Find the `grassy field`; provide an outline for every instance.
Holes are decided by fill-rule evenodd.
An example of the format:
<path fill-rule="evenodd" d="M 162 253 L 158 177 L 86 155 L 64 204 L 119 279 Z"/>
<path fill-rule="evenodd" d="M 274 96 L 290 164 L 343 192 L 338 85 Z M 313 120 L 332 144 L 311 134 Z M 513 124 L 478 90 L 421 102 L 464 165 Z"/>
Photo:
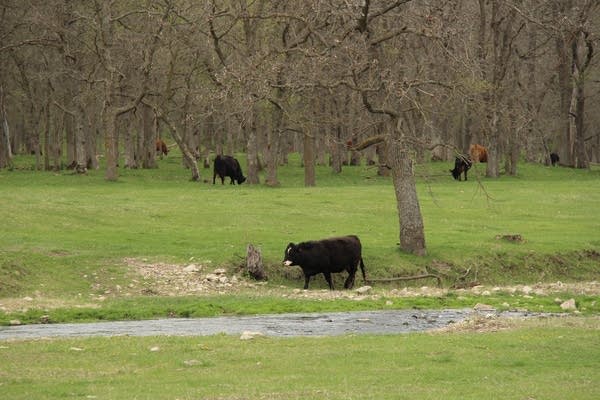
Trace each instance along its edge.
<path fill-rule="evenodd" d="M 0 391 L 5 399 L 153 399 L 405 399 L 561 399 L 594 400 L 600 398 L 600 319 L 580 317 L 509 323 L 486 332 L 461 331 L 441 334 L 419 334 L 384 336 L 348 336 L 329 338 L 259 338 L 248 342 L 226 336 L 198 337 L 160 337 L 140 338 L 124 337 L 64 340 L 48 340 L 0 343 Z"/>
<path fill-rule="evenodd" d="M 389 178 L 377 177 L 372 167 L 346 167 L 340 176 L 331 173 L 328 167 L 317 167 L 317 187 L 303 187 L 303 171 L 296 156 L 279 171 L 280 187 L 215 185 L 189 182 L 189 172 L 180 167 L 181 160 L 175 155 L 160 161 L 158 170 L 121 170 L 118 183 L 105 182 L 102 169 L 81 177 L 68 172 L 31 172 L 31 158 L 16 159 L 16 169 L 0 171 L 1 204 L 0 211 L 0 324 L 17 317 L 28 323 L 51 311 L 56 314 L 52 321 L 98 319 L 141 318 L 171 315 L 204 315 L 322 309 L 322 301 L 297 302 L 278 298 L 261 302 L 253 299 L 283 285 L 283 292 L 301 287 L 296 268 L 286 269 L 280 264 L 287 243 L 354 233 L 361 238 L 368 275 L 372 278 L 416 274 L 428 267 L 443 268 L 457 276 L 469 269 L 470 284 L 503 285 L 561 281 L 565 282 L 597 280 L 600 269 L 600 170 L 586 171 L 522 164 L 517 177 L 483 178 L 483 169 L 472 170 L 470 182 L 458 182 L 451 179 L 448 163 L 433 163 L 417 166 L 418 187 L 425 224 L 428 256 L 420 258 L 398 251 L 398 219 L 393 189 Z M 243 263 L 248 242 L 260 246 L 269 276 L 269 283 L 225 300 L 144 296 L 138 285 L 127 291 L 136 277 L 125 259 L 143 260 L 149 263 L 200 264 L 206 272 L 222 266 L 233 272 Z M 415 302 L 395 302 L 396 307 L 439 307 L 477 302 L 458 295 Z M 326 302 L 330 308 L 382 308 L 382 301 L 357 303 L 350 301 Z M 522 243 L 496 239 L 504 234 L 522 235 Z M 588 310 L 596 311 L 594 299 L 579 297 L 578 302 L 589 304 Z M 324 289 L 324 280 L 320 277 L 311 283 L 311 289 Z M 378 285 L 374 288 L 403 288 L 405 284 Z M 411 285 L 435 285 L 435 280 L 415 282 Z M 212 180 L 211 170 L 202 170 L 204 180 Z M 214 303 L 226 303 L 230 306 L 209 307 Z M 497 305 L 507 302 L 499 293 Z M 261 303 L 263 307 L 249 306 L 249 302 Z"/>

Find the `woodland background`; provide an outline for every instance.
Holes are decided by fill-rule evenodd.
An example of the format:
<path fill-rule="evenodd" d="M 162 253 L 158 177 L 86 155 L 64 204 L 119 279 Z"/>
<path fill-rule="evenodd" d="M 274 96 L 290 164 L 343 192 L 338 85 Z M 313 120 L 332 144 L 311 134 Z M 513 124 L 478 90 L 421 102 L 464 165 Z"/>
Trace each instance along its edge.
<path fill-rule="evenodd" d="M 550 151 L 559 154 L 561 166 L 584 168 L 600 161 L 600 65 L 594 52 L 600 40 L 600 3 L 596 0 L 342 0 L 278 1 L 256 0 L 125 0 L 121 1 L 1 0 L 0 9 L 0 168 L 11 168 L 14 154 L 35 154 L 35 170 L 58 170 L 69 167 L 80 173 L 102 166 L 108 181 L 118 180 L 120 168 L 157 168 L 155 141 L 158 137 L 179 148 L 193 181 L 202 181 L 199 163 L 208 164 L 212 153 L 245 153 L 248 184 L 260 184 L 259 171 L 265 168 L 265 185 L 278 186 L 277 168 L 294 151 L 302 152 L 306 186 L 315 185 L 315 163 L 328 163 L 337 174 L 345 163 L 368 162 L 378 166 L 379 173 L 392 175 L 398 203 L 401 247 L 415 253 L 424 253 L 425 246 L 412 164 L 433 159 L 452 161 L 473 142 L 488 147 L 487 176 L 515 175 L 520 161 L 548 163 Z"/>

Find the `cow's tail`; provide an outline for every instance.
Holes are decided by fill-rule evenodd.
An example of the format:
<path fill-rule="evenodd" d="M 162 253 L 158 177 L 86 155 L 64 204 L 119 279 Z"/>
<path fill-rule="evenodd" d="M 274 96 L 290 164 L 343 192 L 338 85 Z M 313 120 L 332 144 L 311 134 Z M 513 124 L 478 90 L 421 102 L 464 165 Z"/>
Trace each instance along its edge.
<path fill-rule="evenodd" d="M 360 266 L 363 278 L 363 280 L 366 284 L 367 281 L 365 271 L 365 266 L 362 257 L 361 257 L 359 261 L 360 262 Z"/>

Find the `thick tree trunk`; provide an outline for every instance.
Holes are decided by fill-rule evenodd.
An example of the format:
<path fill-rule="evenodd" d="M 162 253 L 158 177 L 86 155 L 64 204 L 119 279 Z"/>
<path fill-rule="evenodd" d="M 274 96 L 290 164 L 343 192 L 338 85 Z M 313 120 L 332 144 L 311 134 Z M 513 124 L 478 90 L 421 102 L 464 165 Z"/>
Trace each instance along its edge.
<path fill-rule="evenodd" d="M 150 169 L 157 168 L 156 155 L 156 138 L 157 140 L 156 125 L 154 115 L 150 106 L 143 104 L 141 106 L 140 135 L 141 148 L 139 153 L 141 156 L 141 166 L 145 169 Z"/>
<path fill-rule="evenodd" d="M 277 175 L 278 162 L 278 158 L 280 143 L 281 130 L 283 122 L 283 110 L 276 106 L 272 109 L 272 127 L 267 132 L 267 143 L 265 151 L 266 174 L 265 183 L 268 186 L 274 187 L 280 185 Z M 281 100 L 282 96 L 280 93 L 277 98 Z"/>
<path fill-rule="evenodd" d="M 400 230 L 399 235 L 401 249 L 407 252 L 422 256 L 426 255 L 426 249 L 423 220 L 420 209 L 414 176 L 413 163 L 410 152 L 410 145 L 404 139 L 396 120 L 393 126 L 397 126 L 395 135 L 388 135 L 386 141 L 386 146 L 388 150 L 388 161 L 391 167 L 392 176 L 397 203 Z"/>
<path fill-rule="evenodd" d="M 88 166 L 88 149 L 87 138 L 88 136 L 85 131 L 85 127 L 88 126 L 89 131 L 89 125 L 86 121 L 85 112 L 82 105 L 78 104 L 75 116 L 75 128 L 74 133 L 76 162 L 74 168 L 77 173 L 86 173 Z"/>
<path fill-rule="evenodd" d="M 572 49 L 572 76 L 574 84 L 571 96 L 571 108 L 569 113 L 572 123 L 570 127 L 572 141 L 571 150 L 574 168 L 589 168 L 589 161 L 585 149 L 584 115 L 585 101 L 585 95 L 584 91 L 586 78 L 585 72 L 593 56 L 593 45 L 586 32 L 581 31 L 573 38 Z"/>
<path fill-rule="evenodd" d="M 305 182 L 305 187 L 316 186 L 315 165 L 316 160 L 315 155 L 315 138 L 306 131 L 303 138 L 303 158 Z"/>

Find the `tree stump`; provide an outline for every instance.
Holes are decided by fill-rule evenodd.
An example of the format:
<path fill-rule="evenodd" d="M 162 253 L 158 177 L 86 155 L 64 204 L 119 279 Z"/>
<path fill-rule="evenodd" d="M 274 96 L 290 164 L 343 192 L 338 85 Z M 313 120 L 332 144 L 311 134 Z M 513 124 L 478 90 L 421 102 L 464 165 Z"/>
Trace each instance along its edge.
<path fill-rule="evenodd" d="M 247 249 L 246 268 L 249 275 L 256 280 L 267 280 L 267 276 L 264 270 L 262 260 L 260 249 L 256 248 L 252 244 L 248 244 Z"/>

